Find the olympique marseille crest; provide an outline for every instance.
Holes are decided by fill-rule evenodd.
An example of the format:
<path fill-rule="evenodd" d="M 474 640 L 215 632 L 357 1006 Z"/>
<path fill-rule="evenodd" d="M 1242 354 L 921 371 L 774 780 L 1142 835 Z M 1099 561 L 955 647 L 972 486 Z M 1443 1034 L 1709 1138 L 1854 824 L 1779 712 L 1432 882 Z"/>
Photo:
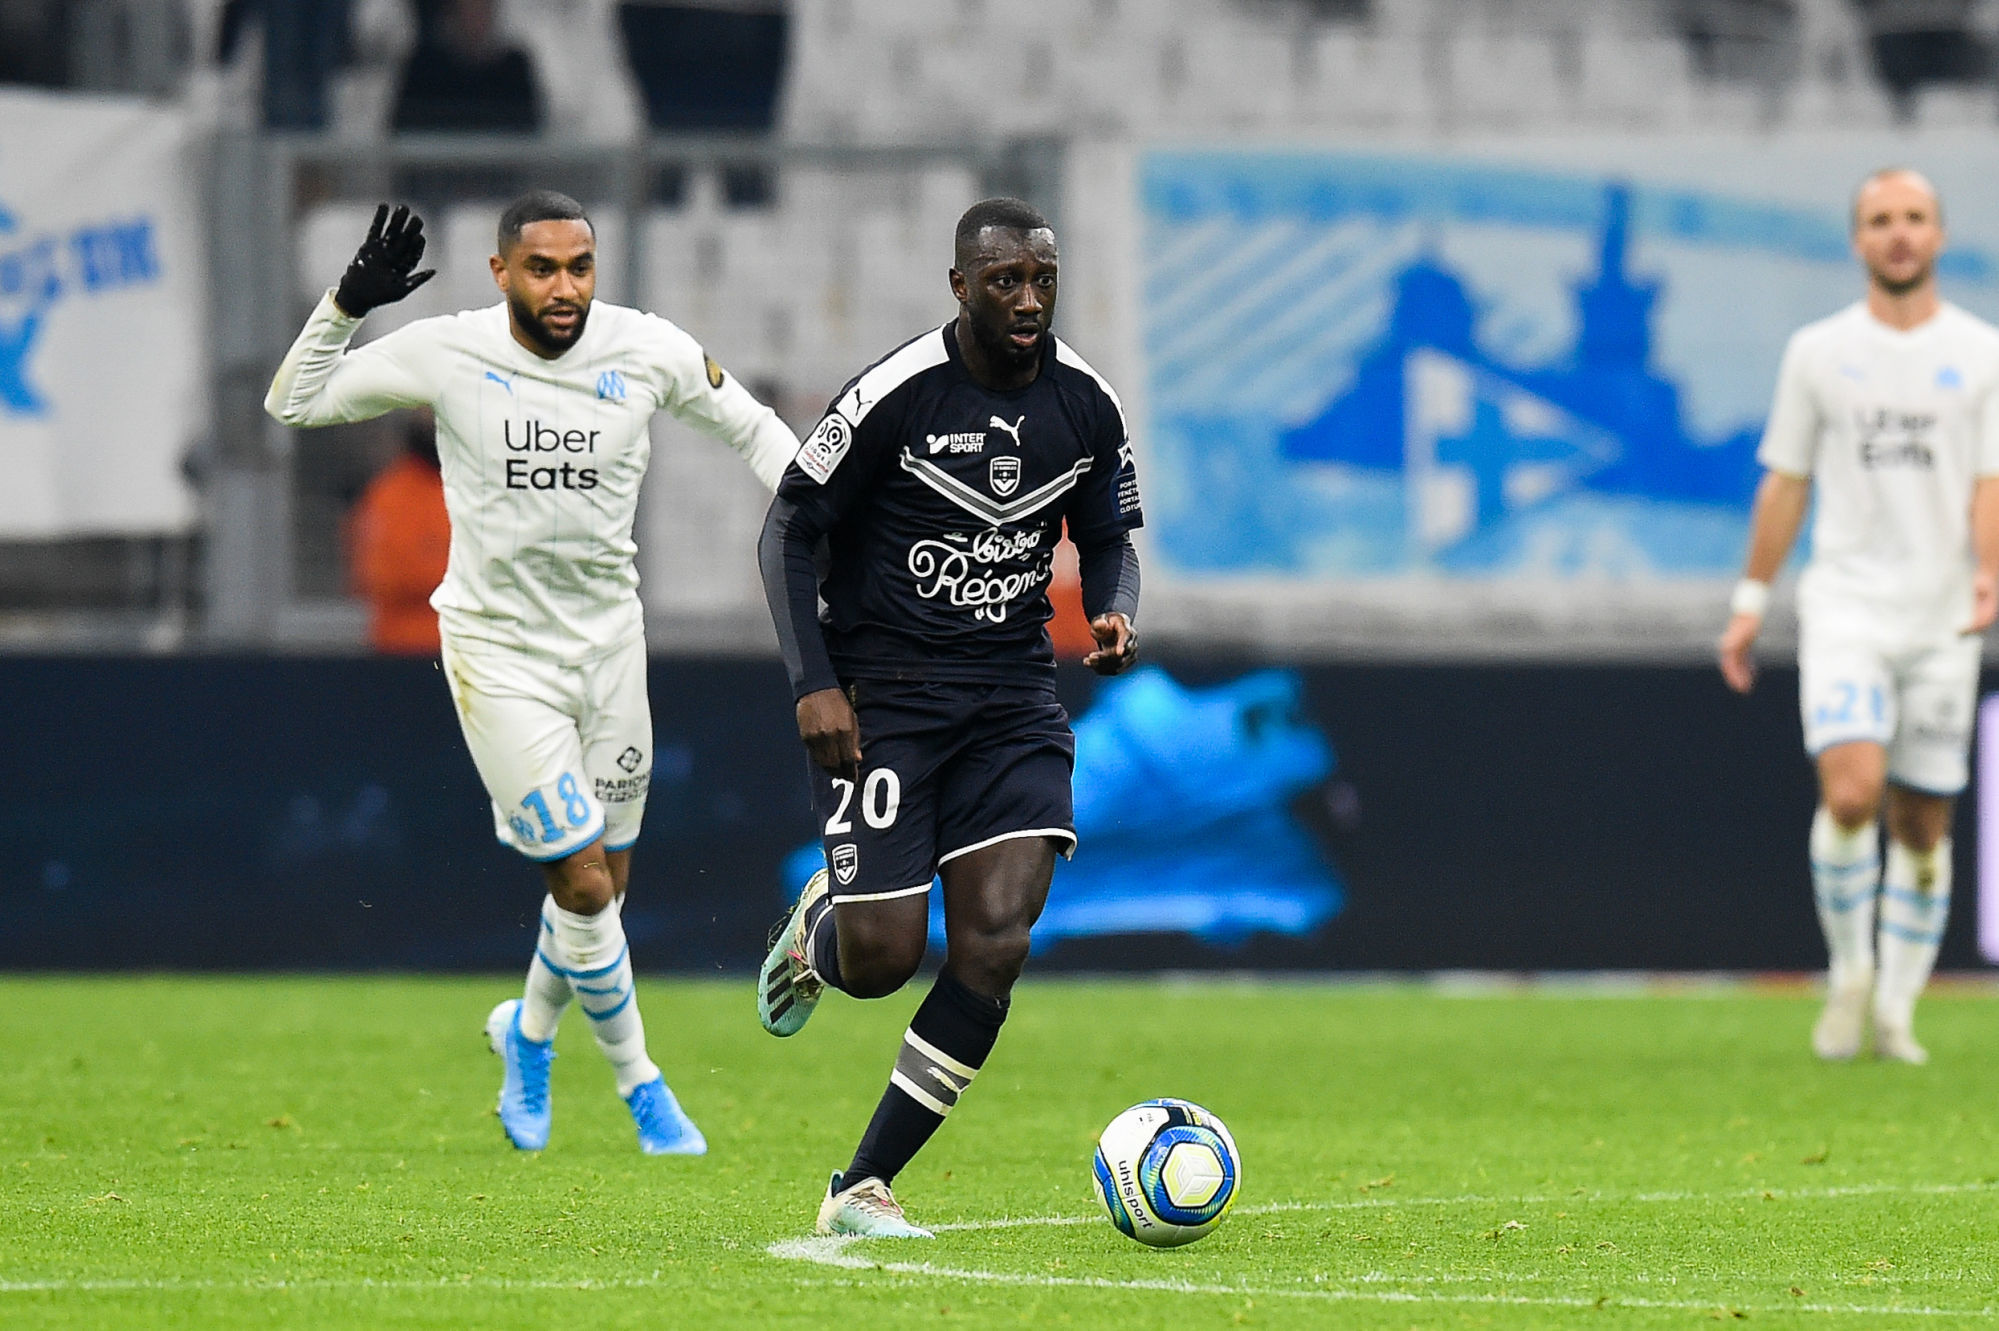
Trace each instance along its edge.
<path fill-rule="evenodd" d="M 838 882 L 844 886 L 852 883 L 858 871 L 858 854 L 857 847 L 850 843 L 834 846 L 831 856 L 831 866 Z"/>
<path fill-rule="evenodd" d="M 1022 461 L 1016 456 L 1001 456 L 989 459 L 989 479 L 993 492 L 1002 497 L 1012 495 L 1019 483 Z"/>

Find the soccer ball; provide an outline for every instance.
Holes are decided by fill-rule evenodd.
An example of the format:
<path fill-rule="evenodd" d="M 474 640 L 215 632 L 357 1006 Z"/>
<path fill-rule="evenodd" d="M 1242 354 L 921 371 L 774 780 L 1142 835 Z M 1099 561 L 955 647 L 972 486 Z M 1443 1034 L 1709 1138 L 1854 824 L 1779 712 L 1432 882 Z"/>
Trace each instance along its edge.
<path fill-rule="evenodd" d="M 1176 1247 L 1199 1240 L 1218 1226 L 1235 1200 L 1240 1181 L 1240 1158 L 1232 1135 L 1217 1116 L 1186 1100 L 1164 1098 L 1146 1101 L 1119 1114 L 1101 1133 L 1094 1161 L 1095 1191 L 1114 1225 L 1125 1235 L 1152 1247 Z"/>

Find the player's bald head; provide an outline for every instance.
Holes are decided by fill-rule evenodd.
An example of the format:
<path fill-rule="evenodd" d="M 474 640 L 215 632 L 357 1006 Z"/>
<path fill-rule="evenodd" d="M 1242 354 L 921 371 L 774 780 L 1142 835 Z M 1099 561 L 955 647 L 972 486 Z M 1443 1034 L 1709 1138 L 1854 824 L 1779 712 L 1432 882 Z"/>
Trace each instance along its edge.
<path fill-rule="evenodd" d="M 1932 210 L 1932 219 L 1941 225 L 1943 219 L 1940 195 L 1930 180 L 1916 169 L 1899 166 L 1888 166 L 1870 173 L 1858 186 L 1853 197 L 1851 212 L 1851 227 L 1858 232 L 1868 211 L 1887 201 L 1887 196 L 1904 195 L 1912 191 L 1926 197 Z"/>

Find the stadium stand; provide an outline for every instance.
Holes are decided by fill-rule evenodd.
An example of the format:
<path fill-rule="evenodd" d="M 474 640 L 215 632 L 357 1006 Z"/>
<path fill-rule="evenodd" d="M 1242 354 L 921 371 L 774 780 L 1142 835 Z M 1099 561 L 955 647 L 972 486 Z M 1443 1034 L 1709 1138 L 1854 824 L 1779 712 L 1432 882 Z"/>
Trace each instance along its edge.
<path fill-rule="evenodd" d="M 1018 181 L 994 167 L 1020 144 L 1124 138 L 1267 141 L 1364 136 L 1745 130 L 1794 124 L 1872 128 L 1899 118 L 1927 128 L 1995 123 L 1989 7 L 1955 0 L 902 0 L 494 0 L 495 39 L 522 52 L 541 96 L 540 129 L 547 144 L 628 145 L 638 133 L 735 132 L 757 147 L 736 162 L 708 154 L 661 162 L 637 190 L 612 152 L 584 153 L 557 183 L 591 203 L 604 242 L 607 298 L 640 298 L 697 331 L 719 360 L 802 425 L 859 364 L 949 314 L 943 236 L 968 200 Z M 389 133 L 402 70 L 441 8 L 435 0 L 333 0 L 275 11 L 255 0 L 91 1 L 0 0 L 0 79 L 173 95 L 218 128 L 323 124 L 327 142 L 367 146 Z M 340 269 L 379 192 L 396 188 L 432 212 L 440 281 L 371 321 L 370 330 L 492 299 L 484 263 L 492 217 L 511 180 L 492 168 L 385 174 L 348 160 L 299 182 L 290 291 L 302 308 Z M 704 515 L 712 530 L 652 533 L 654 594 L 690 608 L 757 603 L 742 560 L 758 507 L 748 491 Z M 294 593 L 330 594 L 342 584 L 337 515 L 352 469 L 311 464 L 313 452 L 341 446 L 331 437 L 295 445 Z M 735 482 L 729 459 L 699 445 L 665 450 L 661 484 Z M 697 89 L 668 57 L 698 29 L 717 68 Z M 136 582 L 115 561 L 78 603 L 96 603 Z M 630 203 L 649 201 L 636 238 L 624 226 Z M 325 86 L 282 86 L 304 67 Z"/>

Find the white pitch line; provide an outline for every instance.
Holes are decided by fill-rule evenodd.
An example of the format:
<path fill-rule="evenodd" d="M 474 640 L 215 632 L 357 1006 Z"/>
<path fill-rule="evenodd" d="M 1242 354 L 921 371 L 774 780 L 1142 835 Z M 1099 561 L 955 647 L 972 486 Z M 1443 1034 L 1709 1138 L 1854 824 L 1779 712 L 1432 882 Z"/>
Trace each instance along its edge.
<path fill-rule="evenodd" d="M 846 1270 L 867 1270 L 921 1277 L 1016 1286 L 1115 1289 L 1168 1293 L 1313 1299 L 1339 1302 L 1422 1303 L 1593 1308 L 1615 1306 L 1656 1310 L 1709 1311 L 1725 1305 L 1753 1313 L 1798 1312 L 1879 1316 L 1996 1318 L 1999 1309 L 1819 1303 L 1738 1305 L 1719 1300 L 1672 1300 L 1609 1296 L 1602 1300 L 1581 1297 L 1460 1293 L 1365 1288 L 1370 1285 L 1437 1283 L 1437 1278 L 1373 1271 L 1348 1275 L 1329 1285 L 1309 1288 L 1194 1283 L 1183 1281 L 1049 1276 L 945 1266 L 924 1262 L 878 1261 L 847 1250 L 862 1239 L 855 1236 L 817 1236 L 773 1242 L 765 1251 L 774 1258 Z M 1597 1195 L 1494 1197 L 1471 1195 L 1430 1198 L 1375 1198 L 1265 1204 L 1236 1211 L 1241 1216 L 1418 1206 L 1535 1206 L 1557 1204 L 1660 1204 L 1754 1200 L 1823 1200 L 1892 1195 L 1922 1196 L 1999 1191 L 1999 1182 L 1930 1185 L 1863 1184 L 1813 1189 L 1762 1189 L 1733 1193 L 1651 1192 L 1620 1197 Z M 1062 1227 L 1101 1222 L 1096 1216 L 1013 1217 L 938 1225 L 937 1232 L 966 1232 L 1031 1227 Z M 1482 1276 L 1484 1283 L 1530 1283 L 1551 1278 L 1537 1273 L 1525 1276 Z"/>
<path fill-rule="evenodd" d="M 942 1266 L 924 1262 L 880 1262 L 846 1252 L 846 1246 L 858 1241 L 853 1235 L 779 1241 L 766 1250 L 773 1257 L 848 1270 L 865 1270 L 968 1282 L 1044 1288 L 1063 1287 L 1237 1297 L 1291 1298 L 1343 1302 L 1528 1306 L 1588 1308 L 1623 1307 L 1659 1310 L 1708 1311 L 1725 1306 L 1753 1313 L 1803 1312 L 1887 1316 L 1994 1318 L 1995 1309 L 1948 1309 L 1935 1307 L 1805 1303 L 1746 1305 L 1720 1300 L 1669 1300 L 1613 1295 L 1602 1298 L 1369 1289 L 1355 1285 L 1396 1283 L 1401 1278 L 1387 1272 L 1368 1272 L 1348 1279 L 1352 1283 L 1310 1289 L 1245 1284 L 1228 1285 L 1169 1280 L 1123 1280 L 1100 1277 L 1058 1277 Z M 1506 1283 L 1506 1277 L 1493 1277 L 1494 1283 Z"/>
<path fill-rule="evenodd" d="M 1860 1184 L 1811 1189 L 1753 1189 L 1732 1193 L 1712 1193 L 1659 1191 L 1627 1195 L 1578 1193 L 1500 1197 L 1472 1194 L 1436 1197 L 1371 1197 L 1318 1201 L 1269 1203 L 1233 1210 L 1235 1216 L 1306 1212 L 1448 1206 L 1536 1206 L 1543 1205 L 1708 1203 L 1751 1200 L 1837 1200 L 1846 1198 L 1901 1195 L 1920 1196 L 1999 1192 L 1999 1180 L 1969 1183 L 1928 1185 Z M 1100 1222 L 1100 1216 L 1041 1216 L 931 1225 L 937 1232 L 1082 1225 Z"/>

